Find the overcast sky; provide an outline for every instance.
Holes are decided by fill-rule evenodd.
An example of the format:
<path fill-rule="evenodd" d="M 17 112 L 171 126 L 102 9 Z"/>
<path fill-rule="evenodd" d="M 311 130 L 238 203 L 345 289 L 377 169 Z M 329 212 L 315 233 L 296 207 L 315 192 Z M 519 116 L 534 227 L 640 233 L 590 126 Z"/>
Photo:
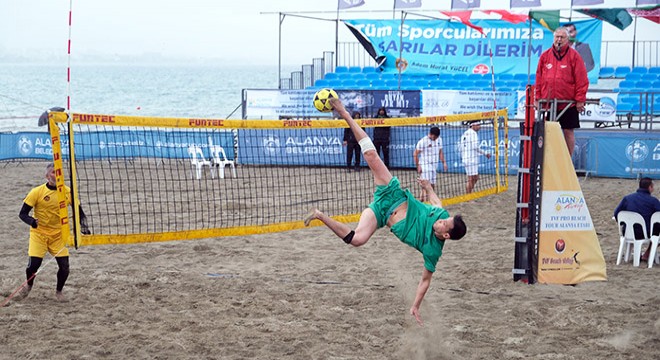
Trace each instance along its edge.
<path fill-rule="evenodd" d="M 336 0 L 188 0 L 182 1 L 160 0 L 73 0 L 72 61 L 115 61 L 130 57 L 157 62 L 164 59 L 182 59 L 213 63 L 278 65 L 278 15 L 261 13 L 274 12 L 326 12 L 304 15 L 335 19 Z M 0 62 L 33 61 L 39 62 L 60 61 L 66 56 L 69 0 L 0 0 Z M 310 62 L 312 58 L 321 56 L 324 50 L 334 50 L 335 22 L 297 18 L 289 15 L 283 23 L 282 31 L 283 41 L 282 50 L 283 64 L 297 65 Z M 342 11 L 339 18 L 392 18 L 393 0 L 366 0 L 366 5 L 355 9 L 361 12 Z M 452 0 L 422 0 L 423 9 L 413 11 L 440 17 L 439 13 L 426 11 L 441 9 L 449 10 Z M 623 32 L 604 25 L 604 40 L 632 40 L 632 26 Z M 482 0 L 482 7 L 508 9 L 509 0 Z M 606 0 L 605 6 L 627 7 L 634 6 L 636 0 Z M 571 0 L 544 0 L 555 7 L 569 9 Z M 639 31 L 638 39 L 642 38 L 657 40 L 657 24 L 654 31 Z M 353 37 L 340 25 L 340 41 L 354 41 Z M 651 26 L 647 20 L 640 20 L 642 29 Z"/>

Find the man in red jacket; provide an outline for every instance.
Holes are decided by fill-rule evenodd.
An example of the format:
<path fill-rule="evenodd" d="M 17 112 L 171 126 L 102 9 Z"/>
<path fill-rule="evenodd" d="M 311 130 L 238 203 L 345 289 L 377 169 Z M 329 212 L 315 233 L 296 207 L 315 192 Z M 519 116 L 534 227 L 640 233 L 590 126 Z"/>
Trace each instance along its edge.
<path fill-rule="evenodd" d="M 558 114 L 567 106 L 569 107 L 558 120 L 562 128 L 569 153 L 572 157 L 575 144 L 574 129 L 580 127 L 578 114 L 584 110 L 589 83 L 584 62 L 579 53 L 570 46 L 568 28 L 562 27 L 555 30 L 553 46 L 541 54 L 536 73 L 535 96 L 537 106 L 540 99 L 549 100 L 553 99 L 574 101 L 576 103 L 558 103 Z"/>

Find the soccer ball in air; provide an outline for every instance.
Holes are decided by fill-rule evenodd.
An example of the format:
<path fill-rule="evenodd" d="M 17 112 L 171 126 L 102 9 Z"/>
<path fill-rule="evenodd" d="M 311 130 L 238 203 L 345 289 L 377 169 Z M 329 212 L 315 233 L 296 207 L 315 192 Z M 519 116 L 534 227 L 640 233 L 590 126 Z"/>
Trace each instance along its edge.
<path fill-rule="evenodd" d="M 313 103 L 316 109 L 322 112 L 332 112 L 333 108 L 328 99 L 339 98 L 337 94 L 333 89 L 323 88 L 317 92 L 314 96 Z"/>

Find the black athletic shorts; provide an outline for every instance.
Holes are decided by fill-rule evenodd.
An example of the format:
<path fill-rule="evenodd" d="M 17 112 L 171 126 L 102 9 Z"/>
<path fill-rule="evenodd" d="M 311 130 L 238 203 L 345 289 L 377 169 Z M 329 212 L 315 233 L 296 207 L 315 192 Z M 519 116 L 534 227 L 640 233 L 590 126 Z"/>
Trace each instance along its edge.
<path fill-rule="evenodd" d="M 566 110 L 558 120 L 562 129 L 571 129 L 580 128 L 579 118 L 579 114 L 576 107 L 573 105 Z M 559 109 L 557 113 L 562 113 Z"/>

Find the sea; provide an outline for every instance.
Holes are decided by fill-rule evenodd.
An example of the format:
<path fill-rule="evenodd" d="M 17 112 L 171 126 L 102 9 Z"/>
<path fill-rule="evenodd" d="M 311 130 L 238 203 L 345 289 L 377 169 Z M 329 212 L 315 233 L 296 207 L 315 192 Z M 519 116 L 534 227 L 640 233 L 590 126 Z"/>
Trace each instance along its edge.
<path fill-rule="evenodd" d="M 46 110 L 53 107 L 66 107 L 69 93 L 71 112 L 84 113 L 167 117 L 189 117 L 233 119 L 241 118 L 242 89 L 276 89 L 278 85 L 278 66 L 207 65 L 163 64 L 88 64 L 71 66 L 70 87 L 67 83 L 67 65 L 19 64 L 0 64 L 0 131 L 24 131 L 37 130 L 37 118 Z"/>

